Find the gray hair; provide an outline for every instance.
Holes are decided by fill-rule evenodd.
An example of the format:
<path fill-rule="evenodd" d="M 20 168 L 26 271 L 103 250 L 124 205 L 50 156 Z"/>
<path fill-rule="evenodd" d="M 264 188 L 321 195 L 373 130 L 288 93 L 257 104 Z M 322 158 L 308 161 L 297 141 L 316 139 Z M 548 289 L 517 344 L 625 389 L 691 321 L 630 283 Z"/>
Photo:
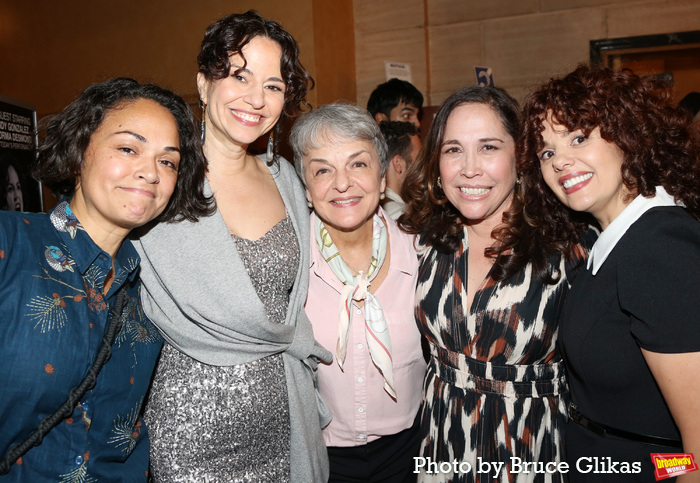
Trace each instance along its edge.
<path fill-rule="evenodd" d="M 330 141 L 339 140 L 357 140 L 369 142 L 374 146 L 380 165 L 381 175 L 384 176 L 388 167 L 387 145 L 377 123 L 365 109 L 346 103 L 332 103 L 320 107 L 300 117 L 295 123 L 291 131 L 289 141 L 294 153 L 294 164 L 298 175 L 305 185 L 303 157 L 312 149 L 319 148 Z"/>

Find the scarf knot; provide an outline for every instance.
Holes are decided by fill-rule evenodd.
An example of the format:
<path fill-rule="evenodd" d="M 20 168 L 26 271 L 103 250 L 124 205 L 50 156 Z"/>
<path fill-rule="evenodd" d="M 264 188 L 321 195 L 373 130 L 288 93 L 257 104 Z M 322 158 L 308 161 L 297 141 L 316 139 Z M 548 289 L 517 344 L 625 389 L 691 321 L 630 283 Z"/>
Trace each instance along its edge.
<path fill-rule="evenodd" d="M 373 221 L 372 256 L 368 273 L 353 274 L 340 255 L 323 223 L 318 216 L 314 217 L 314 233 L 317 244 L 324 259 L 332 271 L 344 285 L 340 293 L 339 308 L 338 338 L 336 348 L 336 361 L 342 370 L 347 354 L 348 340 L 353 317 L 353 301 L 357 302 L 364 301 L 365 324 L 365 337 L 372 360 L 384 378 L 384 388 L 391 397 L 396 399 L 393 375 L 391 344 L 387 323 L 380 302 L 369 290 L 372 281 L 378 274 L 386 256 L 387 246 L 387 238 L 386 227 L 380 217 L 374 214 Z"/>

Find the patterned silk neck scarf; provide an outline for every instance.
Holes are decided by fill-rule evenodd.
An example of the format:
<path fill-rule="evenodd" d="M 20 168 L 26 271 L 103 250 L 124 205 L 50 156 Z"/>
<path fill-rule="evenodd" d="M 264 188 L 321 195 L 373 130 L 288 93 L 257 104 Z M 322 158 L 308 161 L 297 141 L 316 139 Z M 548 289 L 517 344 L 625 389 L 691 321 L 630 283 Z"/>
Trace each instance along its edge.
<path fill-rule="evenodd" d="M 340 295 L 338 340 L 336 350 L 336 359 L 342 370 L 346 356 L 350 325 L 353 317 L 352 302 L 364 300 L 365 320 L 365 335 L 371 358 L 380 371 L 384 379 L 384 388 L 391 397 L 396 399 L 392 366 L 391 343 L 387 325 L 381 305 L 378 300 L 369 290 L 370 283 L 378 274 L 386 256 L 387 246 L 387 233 L 385 225 L 379 216 L 374 214 L 373 221 L 372 257 L 368 273 L 361 272 L 357 275 L 353 275 L 350 269 L 343 260 L 322 221 L 315 215 L 314 230 L 316 242 L 323 257 L 333 272 L 344 285 Z"/>

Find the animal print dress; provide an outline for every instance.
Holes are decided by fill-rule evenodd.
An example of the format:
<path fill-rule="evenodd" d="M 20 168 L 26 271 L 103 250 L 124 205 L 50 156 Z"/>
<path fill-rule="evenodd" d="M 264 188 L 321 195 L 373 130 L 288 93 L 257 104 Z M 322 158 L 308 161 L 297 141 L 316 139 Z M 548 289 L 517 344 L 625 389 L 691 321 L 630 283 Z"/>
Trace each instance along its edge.
<path fill-rule="evenodd" d="M 468 249 L 465 231 L 461 247 L 453 254 L 442 254 L 428 246 L 422 249 L 416 296 L 416 315 L 421 332 L 428 339 L 431 357 L 424 385 L 424 400 L 421 416 L 421 433 L 422 439 L 419 481 L 490 482 L 563 482 L 563 476 L 547 463 L 563 461 L 561 432 L 566 420 L 566 392 L 564 367 L 556 348 L 559 313 L 572 278 L 585 261 L 587 250 L 580 246 L 576 258 L 568 263 L 558 257 L 549 261 L 562 275 L 555 285 L 547 285 L 531 276 L 531 266 L 506 281 L 497 283 L 488 275 L 476 293 L 469 313 L 465 314 L 467 303 L 467 268 Z"/>

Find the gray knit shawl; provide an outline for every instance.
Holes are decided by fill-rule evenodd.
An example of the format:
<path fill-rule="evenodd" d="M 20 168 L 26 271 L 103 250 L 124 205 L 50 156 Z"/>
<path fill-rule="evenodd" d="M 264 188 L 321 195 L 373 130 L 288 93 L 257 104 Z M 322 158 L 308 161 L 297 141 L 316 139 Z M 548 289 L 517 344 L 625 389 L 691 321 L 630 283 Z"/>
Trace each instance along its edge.
<path fill-rule="evenodd" d="M 160 223 L 135 239 L 134 244 L 141 256 L 142 299 L 144 310 L 169 343 L 186 354 L 206 364 L 224 366 L 243 364 L 282 352 L 288 391 L 291 429 L 291 482 L 327 482 L 328 474 L 327 454 L 320 430 L 330 422 L 330 413 L 315 389 L 315 369 L 317 360 L 331 361 L 332 355 L 314 340 L 312 328 L 304 310 L 308 286 L 309 262 L 309 213 L 301 183 L 288 161 L 281 158 L 279 168 L 269 167 L 285 205 L 296 234 L 300 250 L 300 261 L 284 324 L 271 323 L 239 256 L 234 241 L 218 210 L 213 215 L 201 218 L 196 222 Z M 264 437 L 265 428 L 249 428 Z M 205 192 L 210 196 L 211 190 L 207 182 Z"/>

